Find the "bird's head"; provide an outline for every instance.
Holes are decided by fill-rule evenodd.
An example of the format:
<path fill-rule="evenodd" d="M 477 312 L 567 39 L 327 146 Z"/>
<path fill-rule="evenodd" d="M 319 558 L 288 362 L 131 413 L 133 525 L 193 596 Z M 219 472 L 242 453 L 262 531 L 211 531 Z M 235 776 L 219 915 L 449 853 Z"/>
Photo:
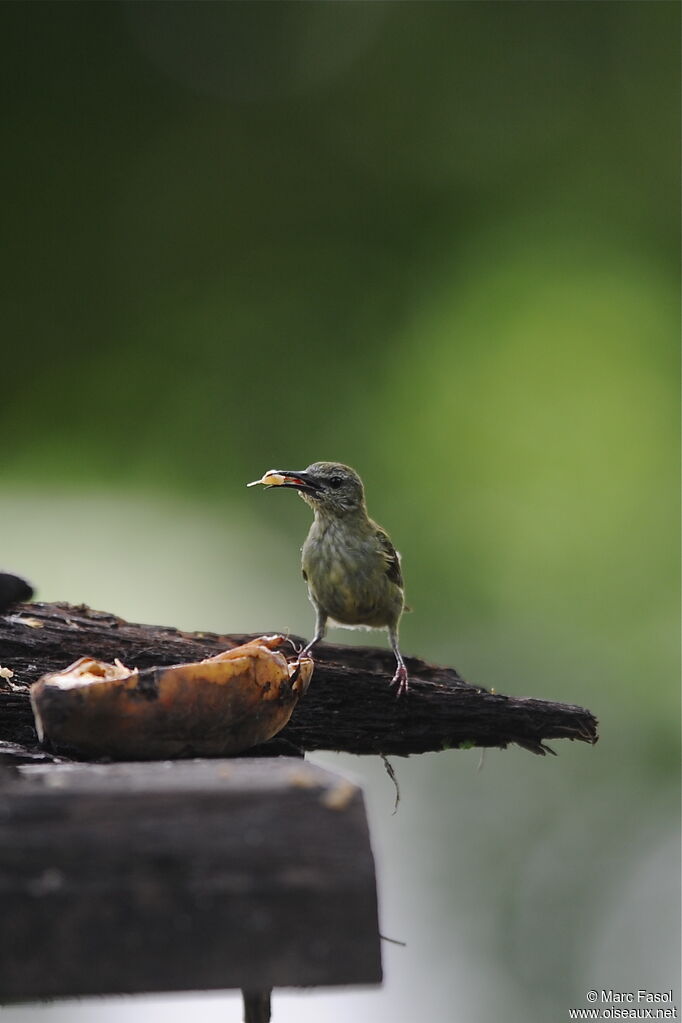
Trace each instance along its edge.
<path fill-rule="evenodd" d="M 298 490 L 301 497 L 316 511 L 336 516 L 344 516 L 364 509 L 365 505 L 363 484 L 358 474 L 350 467 L 341 463 L 321 461 L 311 464 L 304 471 L 270 470 L 259 480 L 254 482 L 266 485 Z"/>

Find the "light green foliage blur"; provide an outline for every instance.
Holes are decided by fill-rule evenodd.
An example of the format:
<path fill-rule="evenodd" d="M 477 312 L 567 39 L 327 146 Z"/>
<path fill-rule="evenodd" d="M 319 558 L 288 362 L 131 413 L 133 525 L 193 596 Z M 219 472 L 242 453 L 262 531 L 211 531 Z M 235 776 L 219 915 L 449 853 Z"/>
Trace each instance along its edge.
<path fill-rule="evenodd" d="M 452 751 L 397 766 L 405 790 L 396 824 L 376 823 L 378 852 L 393 862 L 400 827 L 406 858 L 385 868 L 387 890 L 411 891 L 410 855 L 430 857 L 436 865 L 398 922 L 399 936 L 434 934 L 413 950 L 440 1013 L 456 961 L 463 1022 L 562 1020 L 588 988 L 664 982 L 677 931 L 658 916 L 676 859 L 679 647 L 678 637 L 679 7 L 671 2 L 7 4 L 2 7 L 6 106 L 3 276 L 1 512 L 4 566 L 33 576 L 41 599 L 82 600 L 132 618 L 224 631 L 289 629 L 308 636 L 314 622 L 297 566 L 310 512 L 292 493 L 246 491 L 244 484 L 270 467 L 300 468 L 317 459 L 348 461 L 365 479 L 370 513 L 387 528 L 401 551 L 411 613 L 403 620 L 403 650 L 457 666 L 465 677 L 504 692 L 585 704 L 601 719 L 602 740 L 594 750 L 558 743 L 556 762 L 517 753 L 489 753 L 482 775 L 472 773 L 477 752 Z M 380 770 L 364 769 L 378 819 L 389 799 Z M 404 952 L 395 971 L 410 973 Z"/>

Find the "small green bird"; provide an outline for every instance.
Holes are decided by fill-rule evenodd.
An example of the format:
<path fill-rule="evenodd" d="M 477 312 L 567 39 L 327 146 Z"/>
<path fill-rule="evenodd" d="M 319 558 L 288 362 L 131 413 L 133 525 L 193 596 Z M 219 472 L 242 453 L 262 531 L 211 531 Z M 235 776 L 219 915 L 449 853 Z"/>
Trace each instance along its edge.
<path fill-rule="evenodd" d="M 397 685 L 398 697 L 408 692 L 408 673 L 398 646 L 398 627 L 404 606 L 404 588 L 399 555 L 386 532 L 368 516 L 362 480 L 352 468 L 337 462 L 315 462 L 302 471 L 269 470 L 261 479 L 247 485 L 261 484 L 299 490 L 299 494 L 314 511 L 314 520 L 302 549 L 302 571 L 316 615 L 315 635 L 305 649 L 306 654 L 324 637 L 328 620 L 345 628 L 386 628 L 397 663 L 396 671 L 391 683 Z"/>

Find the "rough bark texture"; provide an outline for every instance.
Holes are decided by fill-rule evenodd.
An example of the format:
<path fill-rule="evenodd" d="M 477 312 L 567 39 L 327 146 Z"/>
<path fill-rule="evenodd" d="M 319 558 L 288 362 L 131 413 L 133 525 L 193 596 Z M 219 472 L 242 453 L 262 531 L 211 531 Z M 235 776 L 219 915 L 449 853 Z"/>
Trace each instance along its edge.
<path fill-rule="evenodd" d="M 389 684 L 395 667 L 391 651 L 372 647 L 354 647 L 323 644 L 316 651 L 316 666 L 310 689 L 276 742 L 287 741 L 304 750 L 334 750 L 360 754 L 406 755 L 452 748 L 505 747 L 512 742 L 537 753 L 551 752 L 544 740 L 567 738 L 592 743 L 597 741 L 597 720 L 588 710 L 574 705 L 504 696 L 465 682 L 454 669 L 433 665 L 415 658 L 405 658 L 410 677 L 410 693 L 398 700 Z M 22 605 L 0 618 L 0 666 L 13 670 L 14 676 L 0 692 L 0 738 L 29 749 L 37 747 L 27 688 L 45 672 L 62 669 L 80 656 L 88 655 L 111 662 L 117 657 L 129 666 L 140 668 L 199 660 L 251 639 L 253 635 L 186 633 L 177 629 L 128 623 L 118 617 L 79 605 L 34 603 Z M 293 644 L 303 642 L 291 636 Z"/>

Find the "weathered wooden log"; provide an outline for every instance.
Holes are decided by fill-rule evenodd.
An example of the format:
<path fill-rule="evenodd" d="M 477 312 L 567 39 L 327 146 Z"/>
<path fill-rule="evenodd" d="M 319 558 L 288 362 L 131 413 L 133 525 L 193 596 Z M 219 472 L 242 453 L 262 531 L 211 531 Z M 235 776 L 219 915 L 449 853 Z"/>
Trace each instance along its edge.
<path fill-rule="evenodd" d="M 406 658 L 410 679 L 410 692 L 399 700 L 389 684 L 395 667 L 391 651 L 373 647 L 352 647 L 322 643 L 315 651 L 316 667 L 310 688 L 279 738 L 305 750 L 334 750 L 360 754 L 406 755 L 454 748 L 505 747 L 513 742 L 538 754 L 550 752 L 545 740 L 565 738 L 591 743 L 597 742 L 597 720 L 588 710 L 574 705 L 502 695 L 465 682 L 454 669 L 433 665 L 416 658 Z M 21 605 L 11 614 L 0 616 L 0 665 L 13 670 L 12 691 L 0 691 L 0 738 L 27 746 L 36 744 L 27 688 L 44 673 L 61 669 L 84 654 L 110 662 L 117 658 L 132 667 L 143 668 L 198 660 L 254 638 L 250 635 L 220 635 L 129 623 L 115 616 L 80 605 L 34 603 Z M 293 645 L 304 642 L 296 637 L 290 637 Z"/>

